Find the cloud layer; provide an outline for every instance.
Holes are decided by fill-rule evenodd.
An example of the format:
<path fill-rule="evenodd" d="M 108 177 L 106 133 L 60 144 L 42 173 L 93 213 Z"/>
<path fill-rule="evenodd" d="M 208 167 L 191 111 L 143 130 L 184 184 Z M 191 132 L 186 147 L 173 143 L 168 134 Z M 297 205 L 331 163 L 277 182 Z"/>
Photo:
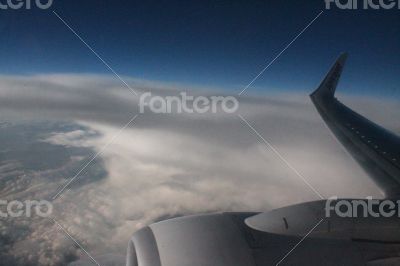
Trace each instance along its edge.
<path fill-rule="evenodd" d="M 0 77 L 0 110 L 3 120 L 11 123 L 2 126 L 18 132 L 18 125 L 26 125 L 20 129 L 25 132 L 27 124 L 35 133 L 28 136 L 24 154 L 2 161 L 0 167 L 1 181 L 8 180 L 0 194 L 2 198 L 50 198 L 96 153 L 101 151 L 100 155 L 54 203 L 54 216 L 95 258 L 113 257 L 115 261 L 122 260 L 129 237 L 134 231 L 148 223 L 164 217 L 214 211 L 261 211 L 294 203 L 319 199 L 252 131 L 236 114 L 207 114 L 203 115 L 183 114 L 158 115 L 150 113 L 140 114 L 131 126 L 122 132 L 110 143 L 119 129 L 137 113 L 138 98 L 112 78 L 86 75 L 44 75 L 27 77 Z M 240 97 L 239 113 L 266 139 L 272 143 L 297 170 L 324 196 L 360 197 L 380 195 L 379 191 L 331 136 L 306 96 L 289 93 L 264 97 Z M 1 223 L 1 234 L 8 237 L 9 242 L 2 255 L 15 263 L 51 265 L 64 264 L 86 256 L 51 220 L 12 220 Z M 399 117 L 399 103 L 367 98 L 359 99 L 343 97 L 346 102 L 362 113 L 395 131 L 400 133 L 400 124 L 389 117 Z M 212 95 L 216 93 L 205 90 L 192 90 L 178 86 L 129 79 L 129 82 L 139 94 L 148 91 L 161 95 L 176 95 L 184 89 L 199 95 Z M 42 169 L 26 169 L 26 158 L 34 157 L 29 142 L 42 144 L 40 148 L 50 145 L 46 153 L 57 160 Z M 31 251 L 26 251 L 26 247 L 34 247 Z M 65 159 L 59 154 L 68 154 Z M 7 158 L 11 153 L 4 153 Z"/>

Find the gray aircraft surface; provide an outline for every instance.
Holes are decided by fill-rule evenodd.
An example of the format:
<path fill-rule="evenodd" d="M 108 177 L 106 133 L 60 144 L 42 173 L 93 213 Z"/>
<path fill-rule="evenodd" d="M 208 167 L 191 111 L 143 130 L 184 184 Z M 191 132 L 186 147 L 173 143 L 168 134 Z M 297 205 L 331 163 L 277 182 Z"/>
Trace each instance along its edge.
<path fill-rule="evenodd" d="M 364 210 L 357 207 L 351 218 L 335 213 L 327 215 L 327 207 L 339 201 L 330 199 L 290 206 L 263 213 L 222 213 L 182 217 L 159 222 L 148 226 L 135 233 L 129 241 L 127 255 L 127 266 L 227 266 L 238 265 L 242 266 L 281 265 L 360 265 L 376 266 L 400 265 L 400 219 L 398 215 L 374 217 L 369 215 L 365 216 Z M 347 57 L 344 53 L 338 59 L 317 90 L 311 94 L 312 101 L 325 122 L 340 142 L 383 191 L 388 199 L 398 199 L 400 194 L 400 138 L 355 112 L 333 97 Z"/>

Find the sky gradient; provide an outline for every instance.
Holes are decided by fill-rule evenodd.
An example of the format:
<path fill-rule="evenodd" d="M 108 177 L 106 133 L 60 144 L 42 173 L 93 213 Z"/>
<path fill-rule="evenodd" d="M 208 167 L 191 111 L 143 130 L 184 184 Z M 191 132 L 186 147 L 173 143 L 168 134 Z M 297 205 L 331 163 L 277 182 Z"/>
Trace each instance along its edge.
<path fill-rule="evenodd" d="M 124 0 L 99 2 L 90 1 L 56 1 L 49 10 L 1 10 L 0 23 L 0 74 L 68 73 L 90 73 L 111 74 L 107 68 L 87 49 L 51 11 L 55 11 L 93 47 L 119 74 L 138 78 L 222 88 L 239 92 L 321 11 L 326 11 L 268 70 L 250 89 L 248 93 L 275 89 L 304 90 L 309 91 L 314 89 L 336 57 L 345 50 L 351 54 L 342 84 L 348 91 L 362 94 L 366 92 L 384 96 L 399 96 L 399 76 L 400 18 L 398 10 L 325 10 L 325 1 L 308 1 L 300 4 L 296 1 L 223 1 L 204 3 L 180 1 L 163 1 L 155 3 L 138 3 Z"/>

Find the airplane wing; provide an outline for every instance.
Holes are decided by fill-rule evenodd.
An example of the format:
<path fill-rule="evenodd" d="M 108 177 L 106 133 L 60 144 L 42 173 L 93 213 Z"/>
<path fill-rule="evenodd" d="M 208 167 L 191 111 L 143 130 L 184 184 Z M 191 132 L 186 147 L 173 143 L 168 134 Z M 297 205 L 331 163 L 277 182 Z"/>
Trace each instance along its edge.
<path fill-rule="evenodd" d="M 400 195 L 400 138 L 394 134 L 385 129 L 350 109 L 335 98 L 335 92 L 348 54 L 342 54 L 333 66 L 317 90 L 311 94 L 311 98 L 316 108 L 327 125 L 337 138 L 340 141 L 350 154 L 378 185 L 388 198 L 398 198 Z"/>

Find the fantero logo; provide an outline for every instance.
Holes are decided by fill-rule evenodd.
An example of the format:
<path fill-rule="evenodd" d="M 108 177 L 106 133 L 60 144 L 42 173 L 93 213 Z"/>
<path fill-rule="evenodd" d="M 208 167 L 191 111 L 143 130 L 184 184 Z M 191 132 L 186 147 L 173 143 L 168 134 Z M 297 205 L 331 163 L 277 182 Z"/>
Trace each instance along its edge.
<path fill-rule="evenodd" d="M 184 113 L 191 114 L 202 114 L 210 112 L 214 114 L 221 112 L 231 114 L 237 111 L 239 104 L 238 100 L 232 96 L 213 96 L 209 97 L 203 96 L 197 96 L 189 95 L 185 92 L 180 93 L 178 96 L 167 96 L 163 97 L 159 96 L 153 96 L 151 92 L 146 92 L 141 95 L 139 103 L 140 113 L 144 113 L 147 107 L 152 113 L 161 114 L 170 114 L 175 113 L 180 114 Z"/>
<path fill-rule="evenodd" d="M 52 214 L 53 206 L 51 202 L 44 200 L 30 200 L 20 201 L 16 200 L 10 201 L 0 199 L 0 220 L 6 218 L 16 218 L 26 216 L 24 217 L 30 218 L 34 215 L 41 217 L 48 217 Z"/>
<path fill-rule="evenodd" d="M 9 9 L 15 10 L 20 9 L 26 9 L 28 10 L 34 8 L 44 9 L 48 9 L 52 6 L 53 2 L 53 0 L 0 0 L 0 9 L 6 10 Z"/>
<path fill-rule="evenodd" d="M 376 10 L 383 9 L 396 9 L 394 8 L 400 9 L 400 0 L 325 0 L 326 9 L 331 9 L 332 5 L 335 5 L 337 8 L 342 9 L 351 9 L 349 10 L 363 9 L 367 10 L 368 9 L 372 9 Z"/>

